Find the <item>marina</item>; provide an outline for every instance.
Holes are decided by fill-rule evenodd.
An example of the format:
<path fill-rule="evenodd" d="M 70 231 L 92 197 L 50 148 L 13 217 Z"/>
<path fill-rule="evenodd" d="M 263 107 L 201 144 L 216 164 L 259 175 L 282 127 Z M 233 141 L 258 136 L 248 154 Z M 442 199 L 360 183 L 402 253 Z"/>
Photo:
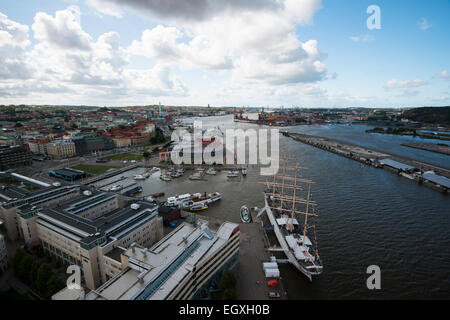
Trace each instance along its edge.
<path fill-rule="evenodd" d="M 273 290 L 290 299 L 357 299 L 374 297 L 374 293 L 365 287 L 367 265 L 375 264 L 382 266 L 383 280 L 390 283 L 378 297 L 400 299 L 413 297 L 437 298 L 445 296 L 443 288 L 449 288 L 450 284 L 445 275 L 449 255 L 447 233 L 450 227 L 441 209 L 449 205 L 447 198 L 429 188 L 419 187 L 388 171 L 366 166 L 358 161 L 350 161 L 346 157 L 295 141 L 291 138 L 280 135 L 280 146 L 299 158 L 301 166 L 308 167 L 307 177 L 315 182 L 312 190 L 313 198 L 319 205 L 317 236 L 325 271 L 311 282 L 292 265 L 287 262 L 274 234 L 274 228 L 264 214 L 257 219 L 253 207 L 264 208 L 264 186 L 261 182 L 258 166 L 248 166 L 246 179 L 227 178 L 228 171 L 238 169 L 242 166 L 216 166 L 217 175 L 208 175 L 207 181 L 193 181 L 189 179 L 197 166 L 186 164 L 184 176 L 168 182 L 159 179 L 160 172 L 155 170 L 147 180 L 137 182 L 144 190 L 136 196 L 140 198 L 163 193 L 168 196 L 197 192 L 202 194 L 214 191 L 220 193 L 225 201 L 217 201 L 206 210 L 191 213 L 199 216 L 203 219 L 216 219 L 240 223 L 242 231 L 248 229 L 248 240 L 243 232 L 238 264 L 236 270 L 238 297 L 259 297 L 263 299 Z M 262 263 L 270 261 L 271 255 L 276 257 L 280 274 L 279 288 L 270 288 L 267 284 Z M 430 264 L 421 258 L 432 251 L 437 252 L 430 257 L 432 264 L 438 268 L 436 278 L 432 280 L 425 275 Z M 123 175 L 131 178 L 150 169 L 155 165 L 145 165 L 108 179 L 113 180 Z M 241 222 L 240 208 L 244 205 L 251 209 L 254 223 Z M 330 126 L 327 130 L 343 132 L 356 130 L 351 127 Z M 250 128 L 250 124 L 227 123 L 231 127 L 235 126 Z M 401 259 L 402 264 L 394 263 L 393 258 Z M 253 271 L 248 280 L 244 274 Z M 163 170 L 171 166 L 157 165 Z M 410 270 L 417 270 L 412 279 Z M 378 148 L 365 148 L 374 152 Z M 164 197 L 160 197 L 159 201 L 165 201 Z M 255 265 L 255 261 L 259 261 L 261 265 Z M 243 288 L 246 283 L 251 287 Z M 107 183 L 107 179 L 98 183 Z M 379 198 L 385 199 L 382 203 Z"/>

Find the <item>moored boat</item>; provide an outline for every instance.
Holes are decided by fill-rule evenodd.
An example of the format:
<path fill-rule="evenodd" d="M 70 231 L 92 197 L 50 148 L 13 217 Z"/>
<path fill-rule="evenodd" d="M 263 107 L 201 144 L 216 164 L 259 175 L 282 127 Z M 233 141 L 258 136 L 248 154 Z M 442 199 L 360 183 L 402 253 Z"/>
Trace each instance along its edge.
<path fill-rule="evenodd" d="M 216 171 L 214 168 L 209 168 L 205 173 L 209 175 L 216 175 L 217 172 Z"/>
<path fill-rule="evenodd" d="M 112 192 L 116 191 L 119 191 L 123 189 L 123 185 L 117 184 L 119 185 L 114 185 L 108 189 L 110 190 L 108 191 L 114 191 Z"/>
<path fill-rule="evenodd" d="M 190 211 L 200 211 L 208 209 L 208 207 L 206 203 L 204 202 L 199 202 L 201 203 L 197 203 L 190 208 Z"/>
<path fill-rule="evenodd" d="M 142 175 L 135 175 L 134 178 L 134 180 L 145 180 L 145 177 Z"/>
<path fill-rule="evenodd" d="M 161 180 L 166 181 L 170 181 L 173 179 L 169 176 L 171 175 L 166 174 L 162 174 L 160 177 Z"/>
<path fill-rule="evenodd" d="M 247 206 L 243 205 L 240 209 L 240 217 L 242 222 L 245 223 L 249 223 L 251 222 L 251 218 L 250 211 Z"/>
<path fill-rule="evenodd" d="M 182 174 L 177 171 L 172 172 L 170 175 L 172 178 L 177 178 L 182 176 Z"/>
<path fill-rule="evenodd" d="M 202 176 L 198 173 L 194 173 L 193 175 L 189 176 L 189 179 L 192 180 L 201 180 L 202 178 Z"/>
<path fill-rule="evenodd" d="M 227 177 L 237 177 L 239 176 L 239 172 L 236 170 L 231 170 L 233 171 L 229 171 L 227 175 Z"/>

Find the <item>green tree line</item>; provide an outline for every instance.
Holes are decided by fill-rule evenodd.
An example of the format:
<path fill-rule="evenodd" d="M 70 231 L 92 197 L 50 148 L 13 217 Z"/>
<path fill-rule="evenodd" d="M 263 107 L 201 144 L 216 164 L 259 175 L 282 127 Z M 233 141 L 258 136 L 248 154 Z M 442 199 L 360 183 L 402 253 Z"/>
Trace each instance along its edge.
<path fill-rule="evenodd" d="M 37 290 L 43 297 L 48 298 L 59 291 L 64 287 L 64 283 L 61 280 L 52 270 L 49 264 L 41 264 L 31 255 L 20 249 L 17 249 L 12 259 L 12 264 L 15 275 L 32 288 Z"/>

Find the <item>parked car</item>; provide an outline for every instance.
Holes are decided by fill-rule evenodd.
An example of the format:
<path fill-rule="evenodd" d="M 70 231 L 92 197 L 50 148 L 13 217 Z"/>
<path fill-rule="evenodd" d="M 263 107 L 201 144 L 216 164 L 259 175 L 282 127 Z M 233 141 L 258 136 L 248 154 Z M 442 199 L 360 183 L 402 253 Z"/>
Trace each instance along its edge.
<path fill-rule="evenodd" d="M 280 298 L 280 294 L 276 292 L 269 292 L 269 295 L 268 293 L 269 298 Z"/>

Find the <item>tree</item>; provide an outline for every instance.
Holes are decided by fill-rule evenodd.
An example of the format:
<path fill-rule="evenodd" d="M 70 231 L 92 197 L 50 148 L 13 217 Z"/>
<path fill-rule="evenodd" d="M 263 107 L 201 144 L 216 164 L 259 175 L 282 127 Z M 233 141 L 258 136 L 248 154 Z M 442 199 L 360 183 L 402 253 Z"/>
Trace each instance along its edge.
<path fill-rule="evenodd" d="M 40 265 L 37 261 L 33 261 L 33 262 L 30 269 L 29 274 L 29 278 L 31 282 L 31 283 L 36 284 L 37 277 L 38 271 L 40 267 Z"/>
<path fill-rule="evenodd" d="M 25 254 L 25 253 L 23 250 L 17 249 L 12 259 L 12 263 L 14 270 L 15 274 L 19 275 L 18 274 L 19 272 L 19 268 L 21 260 L 24 258 Z"/>
<path fill-rule="evenodd" d="M 64 286 L 63 282 L 55 275 L 53 275 L 48 279 L 47 283 L 47 287 L 46 296 L 50 297 L 51 296 L 62 289 Z"/>
<path fill-rule="evenodd" d="M 22 259 L 19 265 L 18 274 L 18 276 L 24 280 L 28 281 L 29 279 L 29 272 L 33 263 L 34 260 L 32 256 L 28 254 L 25 254 L 25 255 Z"/>
<path fill-rule="evenodd" d="M 41 293 L 46 293 L 47 291 L 47 283 L 51 276 L 52 276 L 52 272 L 50 266 L 47 264 L 43 264 L 39 267 L 36 280 L 36 286 Z"/>

